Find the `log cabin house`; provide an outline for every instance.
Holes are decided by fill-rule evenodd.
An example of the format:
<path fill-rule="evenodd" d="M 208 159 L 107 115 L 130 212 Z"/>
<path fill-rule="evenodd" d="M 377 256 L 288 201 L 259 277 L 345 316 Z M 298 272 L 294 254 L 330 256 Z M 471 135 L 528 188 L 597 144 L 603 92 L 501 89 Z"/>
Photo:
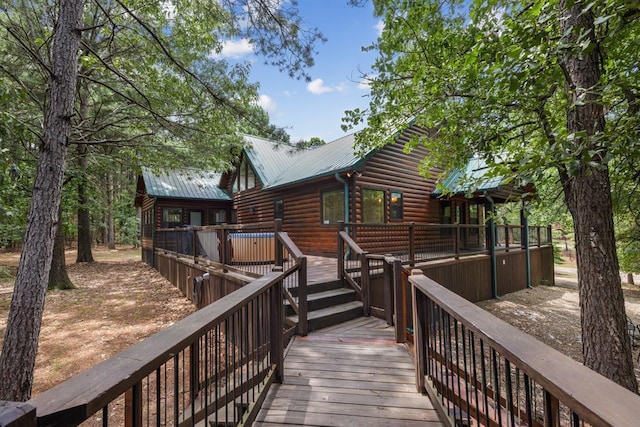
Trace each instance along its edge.
<path fill-rule="evenodd" d="M 147 168 L 142 168 L 142 174 L 138 178 L 135 201 L 135 206 L 139 208 L 139 214 L 141 221 L 141 232 L 142 260 L 149 265 L 153 265 L 154 238 L 156 229 L 177 227 L 215 225 L 230 222 L 231 216 L 231 196 L 218 186 L 221 174 L 217 172 L 186 169 L 171 171 L 165 171 L 157 174 Z"/>
<path fill-rule="evenodd" d="M 234 169 L 221 174 L 189 170 L 166 172 L 158 176 L 145 168 L 138 182 L 136 205 L 141 208 L 143 252 L 147 252 L 146 261 L 153 252 L 153 229 L 181 226 L 231 223 L 248 224 L 281 219 L 283 228 L 304 254 L 336 257 L 336 229 L 338 222 L 390 224 L 397 223 L 484 224 L 486 212 L 493 206 L 532 192 L 532 186 L 519 188 L 501 184 L 501 178 L 483 179 L 483 162 L 473 158 L 466 168 L 452 172 L 443 183 L 449 190 L 446 195 L 436 186 L 441 169 L 433 169 L 428 179 L 419 173 L 420 162 L 428 154 L 422 146 L 407 153 L 403 149 L 411 136 L 425 132 L 414 126 L 398 136 L 395 144 L 371 150 L 361 157 L 354 152 L 355 133 L 313 149 L 303 149 L 258 137 L 244 135 L 245 146 Z M 473 246 L 482 244 L 480 234 L 470 230 L 463 233 L 464 243 Z M 476 191 L 469 195 L 464 184 L 469 180 L 476 181 Z"/>

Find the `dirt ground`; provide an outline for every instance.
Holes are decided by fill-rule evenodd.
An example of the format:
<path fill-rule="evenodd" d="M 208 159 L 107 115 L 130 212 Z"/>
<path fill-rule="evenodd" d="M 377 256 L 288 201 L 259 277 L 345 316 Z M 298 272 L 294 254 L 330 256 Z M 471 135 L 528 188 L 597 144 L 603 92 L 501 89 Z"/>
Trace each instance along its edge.
<path fill-rule="evenodd" d="M 76 254 L 72 249 L 66 253 L 69 275 L 77 289 L 68 291 L 54 291 L 47 293 L 35 373 L 33 395 L 43 391 L 166 327 L 194 311 L 191 303 L 169 282 L 156 271 L 141 262 L 139 249 L 122 248 L 112 251 L 105 248 L 94 248 L 93 253 L 98 262 L 93 263 L 73 264 Z M 0 275 L 0 344 L 4 336 L 10 303 L 13 280 Z M 13 275 L 19 261 L 19 253 L 2 253 L 0 257 L 0 266 L 8 267 Z"/>
<path fill-rule="evenodd" d="M 164 328 L 194 311 L 190 302 L 157 272 L 141 262 L 139 249 L 122 248 L 112 251 L 96 247 L 94 254 L 97 263 L 74 265 L 75 251 L 68 251 L 69 274 L 78 288 L 74 290 L 50 292 L 47 297 L 35 374 L 34 395 L 105 359 L 131 345 Z M 480 302 L 479 306 L 573 358 L 581 362 L 581 339 L 576 274 L 570 263 L 556 267 L 556 286 L 539 286 L 503 296 L 498 300 Z M 0 275 L 0 344 L 5 330 L 13 282 L 11 278 Z M 627 315 L 636 322 L 640 323 L 640 286 L 624 285 Z M 19 253 L 0 254 L 0 264 L 14 273 L 19 260 Z M 640 346 L 634 349 L 634 360 L 638 357 Z M 636 374 L 640 379 L 640 369 L 636 366 Z"/>
<path fill-rule="evenodd" d="M 501 296 L 499 300 L 489 300 L 478 303 L 479 306 L 505 321 L 515 326 L 557 350 L 582 363 L 582 347 L 579 304 L 577 286 L 577 278 L 574 266 L 556 265 L 556 286 L 537 286 L 532 289 L 527 289 Z M 640 323 L 640 286 L 626 284 L 626 276 L 624 276 L 623 285 L 626 313 L 629 318 L 636 324 Z M 636 376 L 640 382 L 640 365 L 637 360 L 640 350 L 640 346 L 632 349 L 635 366 Z M 636 278 L 635 283 L 640 283 Z"/>

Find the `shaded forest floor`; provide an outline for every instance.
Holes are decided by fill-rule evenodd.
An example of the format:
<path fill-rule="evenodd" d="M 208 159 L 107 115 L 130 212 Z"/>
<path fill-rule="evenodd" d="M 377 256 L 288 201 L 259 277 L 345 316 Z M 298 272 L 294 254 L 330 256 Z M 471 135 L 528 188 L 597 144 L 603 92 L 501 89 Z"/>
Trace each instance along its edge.
<path fill-rule="evenodd" d="M 140 249 L 120 248 L 114 251 L 99 247 L 93 249 L 94 263 L 74 264 L 76 254 L 74 249 L 66 252 L 69 276 L 77 288 L 69 291 L 52 291 L 47 295 L 37 358 L 33 394 L 39 393 L 120 351 L 179 320 L 194 311 L 193 304 L 157 272 L 140 261 Z M 19 261 L 20 253 L 0 253 L 0 269 L 5 272 L 0 278 L 0 344 L 4 336 L 14 280 L 6 274 L 7 269 L 14 275 Z"/>
<path fill-rule="evenodd" d="M 575 264 L 570 261 L 566 263 L 555 266 L 555 286 L 538 286 L 502 296 L 497 300 L 489 300 L 478 303 L 480 307 L 579 362 L 583 363 L 577 274 L 575 270 Z M 640 324 L 640 286 L 626 284 L 626 275 L 621 275 L 627 316 L 636 324 Z M 640 345 L 632 348 L 636 377 L 640 383 L 640 364 L 638 359 L 640 352 Z M 634 283 L 640 283 L 637 277 Z"/>
<path fill-rule="evenodd" d="M 74 290 L 50 292 L 47 297 L 35 374 L 34 395 L 103 360 L 195 311 L 190 302 L 175 288 L 157 272 L 141 262 L 139 249 L 122 248 L 112 251 L 102 248 L 94 248 L 94 256 L 98 262 L 89 264 L 74 264 L 75 250 L 66 251 L 70 278 L 78 288 Z M 556 286 L 539 286 L 503 296 L 499 299 L 478 303 L 481 307 L 578 361 L 582 362 L 581 347 L 580 316 L 578 303 L 577 280 L 569 262 L 556 269 Z M 4 334 L 13 284 L 12 277 L 19 261 L 19 253 L 0 253 L 0 284 L 0 344 Z M 623 284 L 627 315 L 640 324 L 640 286 Z M 640 347 L 633 349 L 636 374 L 640 380 L 640 371 L 637 359 Z"/>

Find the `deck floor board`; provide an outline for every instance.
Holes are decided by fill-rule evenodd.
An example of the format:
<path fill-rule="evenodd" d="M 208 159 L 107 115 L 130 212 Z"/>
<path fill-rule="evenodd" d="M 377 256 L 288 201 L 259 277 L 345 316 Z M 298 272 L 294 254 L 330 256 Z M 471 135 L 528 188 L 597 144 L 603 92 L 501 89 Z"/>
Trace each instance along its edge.
<path fill-rule="evenodd" d="M 313 332 L 308 337 L 296 337 L 285 356 L 284 379 L 283 384 L 273 384 L 254 425 L 259 426 L 293 425 L 318 426 L 443 426 L 428 397 L 417 392 L 414 383 L 413 363 L 404 346 L 395 344 L 393 330 L 381 320 L 371 317 L 362 318 Z"/>

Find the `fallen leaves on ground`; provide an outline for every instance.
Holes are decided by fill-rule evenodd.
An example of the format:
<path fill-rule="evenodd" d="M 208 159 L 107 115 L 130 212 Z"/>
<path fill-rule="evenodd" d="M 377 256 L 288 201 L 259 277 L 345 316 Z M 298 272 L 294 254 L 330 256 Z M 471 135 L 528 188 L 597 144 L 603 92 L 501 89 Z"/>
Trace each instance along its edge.
<path fill-rule="evenodd" d="M 35 370 L 33 396 L 102 361 L 149 336 L 165 328 L 195 311 L 190 301 L 176 288 L 156 271 L 140 261 L 140 250 L 129 249 L 114 251 L 98 248 L 96 257 L 100 262 L 68 265 L 69 275 L 77 289 L 66 291 L 52 291 L 47 294 Z M 4 336 L 13 283 L 4 281 L 0 285 L 0 340 Z M 19 257 L 14 254 L 0 254 L 0 264 L 13 270 Z M 68 252 L 67 260 L 75 259 L 74 252 Z"/>

